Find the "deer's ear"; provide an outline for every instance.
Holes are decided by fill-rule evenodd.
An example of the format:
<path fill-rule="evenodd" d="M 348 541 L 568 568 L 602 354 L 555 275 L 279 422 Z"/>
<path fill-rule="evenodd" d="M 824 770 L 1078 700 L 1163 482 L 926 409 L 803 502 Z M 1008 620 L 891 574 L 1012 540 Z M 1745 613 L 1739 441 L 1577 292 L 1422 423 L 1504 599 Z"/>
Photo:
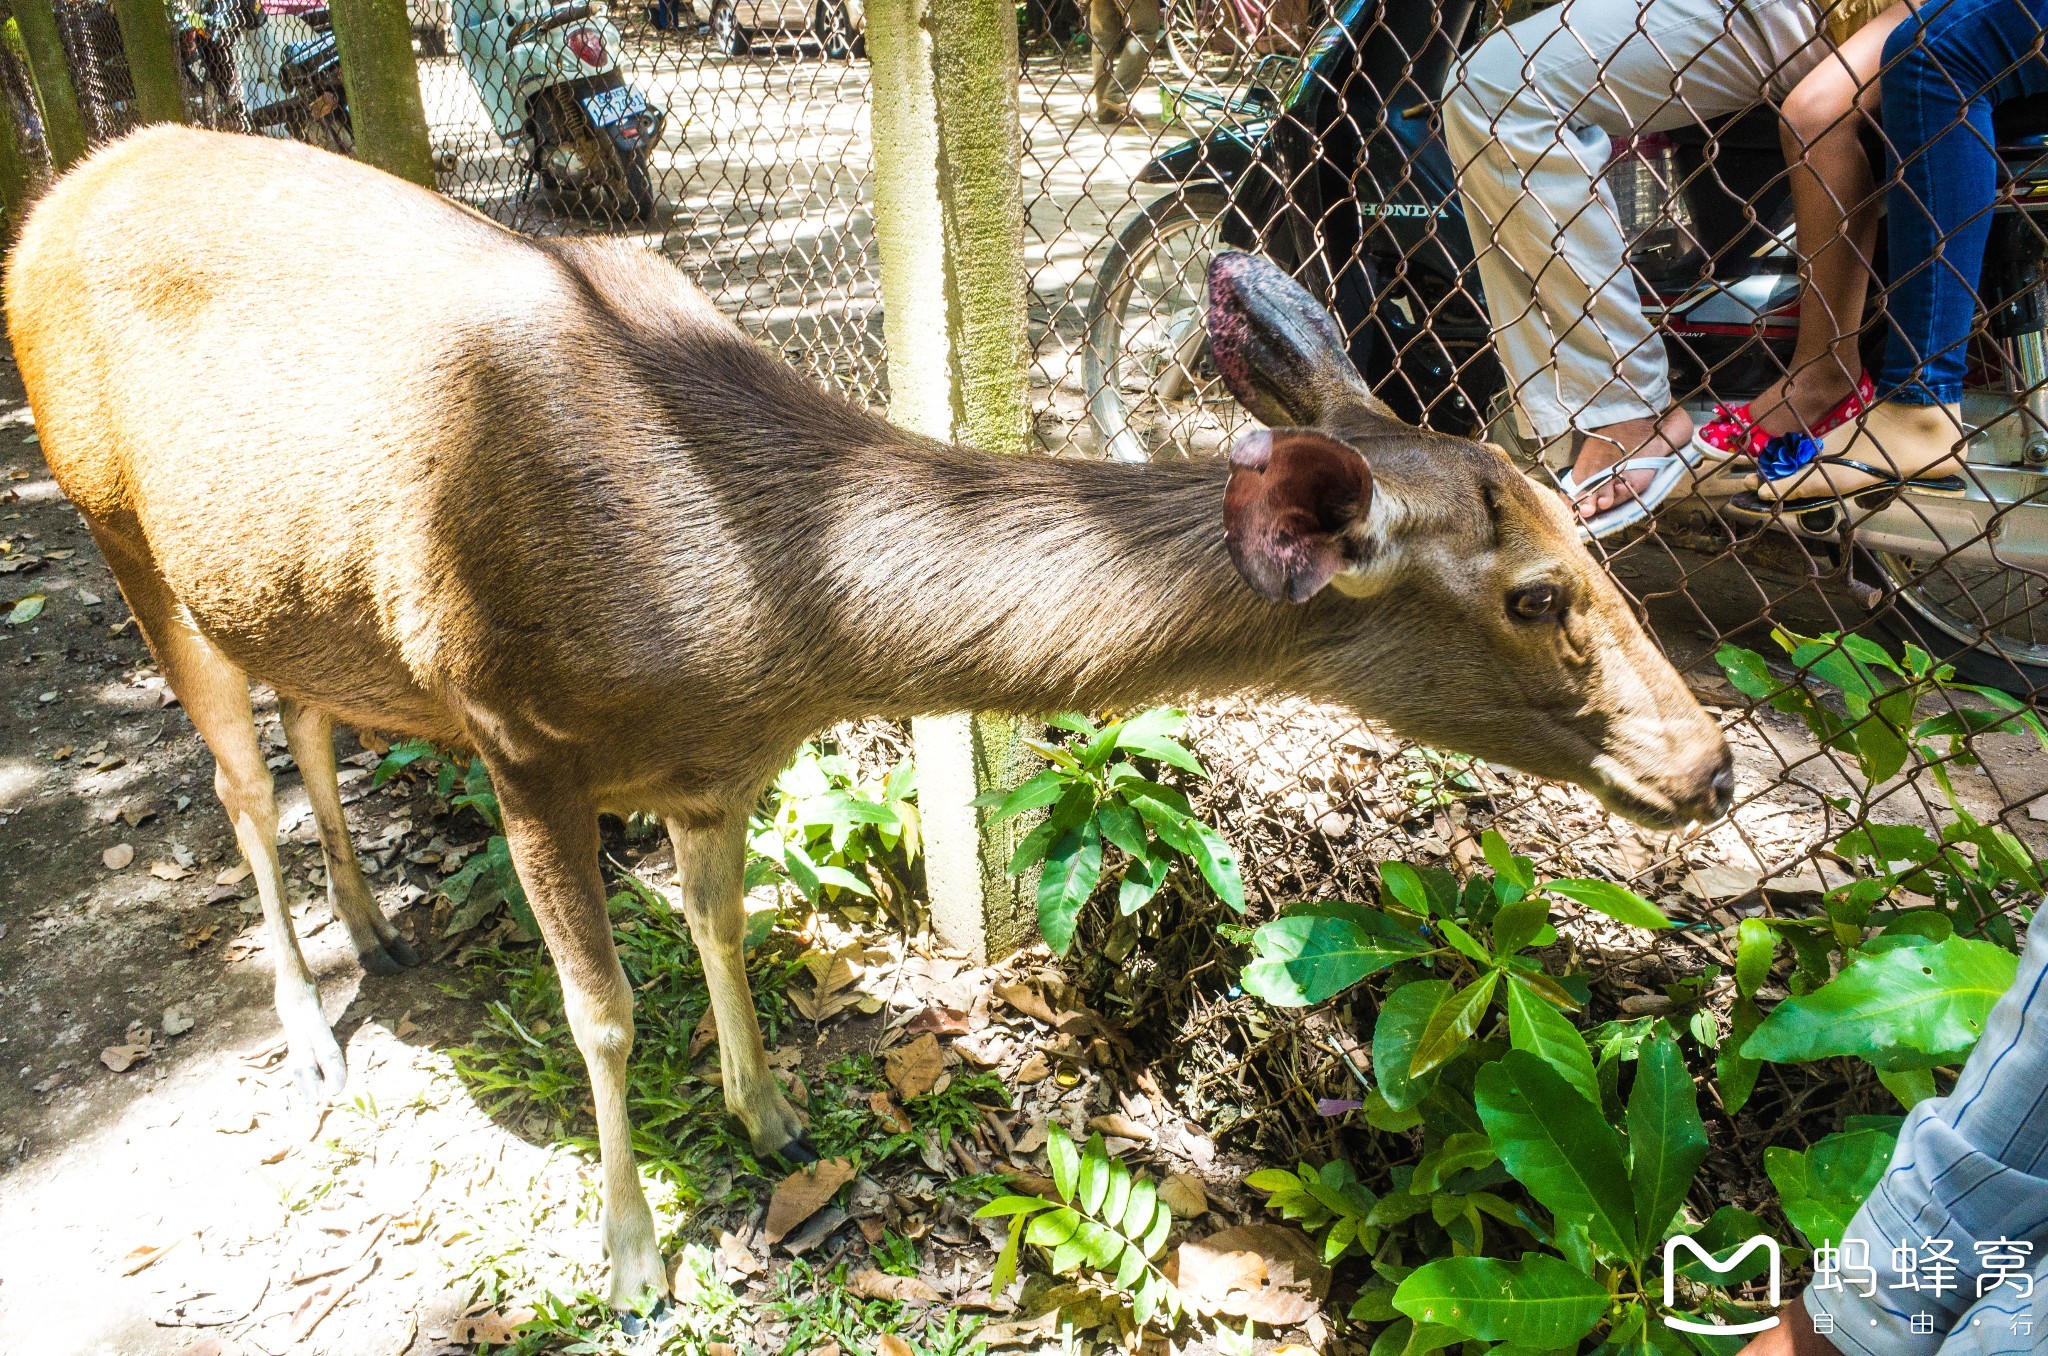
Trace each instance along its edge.
<path fill-rule="evenodd" d="M 1211 352 L 1220 376 L 1236 400 L 1261 421 L 1271 426 L 1327 426 L 1340 416 L 1365 414 L 1392 419 L 1351 362 L 1337 324 L 1302 285 L 1265 258 L 1228 250 L 1215 256 L 1208 269 L 1209 306 L 1207 320 Z"/>
<path fill-rule="evenodd" d="M 1374 481 L 1365 457 L 1321 433 L 1284 429 L 1249 433 L 1233 448 L 1224 506 L 1226 541 L 1236 568 L 1256 593 L 1270 601 L 1304 602 L 1325 587 L 1339 572 L 1354 565 L 1358 529 L 1370 514 Z"/>

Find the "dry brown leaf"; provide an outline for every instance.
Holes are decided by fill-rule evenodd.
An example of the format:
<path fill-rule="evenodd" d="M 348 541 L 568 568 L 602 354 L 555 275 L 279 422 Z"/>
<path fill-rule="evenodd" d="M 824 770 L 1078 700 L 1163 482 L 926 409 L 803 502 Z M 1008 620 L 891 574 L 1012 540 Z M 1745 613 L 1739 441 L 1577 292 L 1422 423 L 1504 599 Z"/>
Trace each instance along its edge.
<path fill-rule="evenodd" d="M 150 1047 L 145 1044 L 125 1044 L 104 1048 L 100 1054 L 100 1061 L 113 1072 L 121 1073 L 150 1057 Z"/>
<path fill-rule="evenodd" d="M 841 1356 L 841 1349 L 837 1342 L 828 1340 L 825 1344 L 811 1349 L 807 1356 Z"/>
<path fill-rule="evenodd" d="M 877 1356 L 914 1356 L 913 1350 L 905 1339 L 893 1333 L 884 1333 L 877 1338 Z"/>
<path fill-rule="evenodd" d="M 519 1329 L 535 1317 L 535 1312 L 532 1308 L 523 1307 L 507 1311 L 491 1311 L 457 1320 L 450 1338 L 458 1345 L 474 1345 L 487 1342 L 493 1345 L 502 1345 L 510 1342 Z"/>
<path fill-rule="evenodd" d="M 1017 1011 L 1034 1018 L 1050 1026 L 1055 1025 L 1055 1014 L 1035 986 L 1016 982 L 995 985 L 992 991 L 994 997 Z"/>
<path fill-rule="evenodd" d="M 162 1019 L 162 1028 L 166 1037 L 174 1037 L 191 1030 L 195 1023 L 194 1019 L 184 1007 L 174 1006 L 165 1010 Z"/>
<path fill-rule="evenodd" d="M 1738 898 L 1756 889 L 1762 880 L 1761 872 L 1730 864 L 1715 864 L 1693 869 L 1682 883 L 1686 892 L 1702 899 L 1715 900 Z"/>
<path fill-rule="evenodd" d="M 853 1276 L 851 1286 L 854 1293 L 865 1298 L 927 1304 L 940 1302 L 942 1295 L 929 1284 L 919 1278 L 890 1275 L 874 1269 L 866 1269 Z"/>
<path fill-rule="evenodd" d="M 155 878 L 167 881 L 178 881 L 188 878 L 192 873 L 189 869 L 174 862 L 159 861 L 152 862 L 149 868 L 149 874 Z"/>
<path fill-rule="evenodd" d="M 1188 1174 L 1176 1172 L 1167 1175 L 1157 1189 L 1157 1199 L 1179 1218 L 1196 1218 L 1209 1209 L 1202 1181 Z"/>
<path fill-rule="evenodd" d="M 900 1133 L 911 1133 L 914 1127 L 908 1116 L 887 1091 L 875 1091 L 869 1098 L 870 1110 L 878 1117 L 891 1125 Z"/>
<path fill-rule="evenodd" d="M 706 1348 L 707 1356 L 740 1356 L 739 1350 L 735 1345 L 728 1343 L 709 1343 Z"/>
<path fill-rule="evenodd" d="M 889 1081 L 899 1097 L 906 1099 L 924 1094 L 932 1090 L 943 1070 L 943 1054 L 934 1035 L 927 1033 L 911 1043 L 884 1052 L 884 1061 Z"/>
<path fill-rule="evenodd" d="M 932 1005 L 917 1013 L 906 1025 L 904 1029 L 909 1034 L 933 1033 L 939 1035 L 957 1036 L 966 1034 L 969 1029 L 969 1015 L 965 1012 L 940 1005 Z"/>
<path fill-rule="evenodd" d="M 180 1245 L 186 1236 L 181 1236 L 162 1246 L 142 1245 L 137 1247 L 123 1258 L 121 1272 L 122 1276 L 133 1276 L 156 1262 Z"/>
<path fill-rule="evenodd" d="M 721 1231 L 718 1238 L 717 1251 L 718 1258 L 725 1268 L 742 1276 L 758 1275 L 764 1268 L 764 1264 L 741 1240 L 738 1236 L 729 1231 Z M 678 1265 L 683 1259 L 683 1254 L 678 1253 Z"/>
<path fill-rule="evenodd" d="M 1219 1314 L 1279 1326 L 1301 1323 L 1317 1312 L 1329 1289 L 1331 1274 L 1310 1238 L 1300 1229 L 1261 1223 L 1224 1230 L 1205 1239 L 1181 1243 L 1177 1253 L 1179 1289 L 1191 1305 L 1205 1315 Z"/>
<path fill-rule="evenodd" d="M 1088 1129 L 1110 1136 L 1142 1141 L 1149 1141 L 1154 1138 L 1154 1131 L 1129 1117 L 1118 1113 L 1109 1113 L 1091 1118 L 1087 1124 Z"/>
<path fill-rule="evenodd" d="M 245 860 L 217 873 L 214 884 L 224 887 L 236 885 L 251 876 L 251 868 Z"/>
<path fill-rule="evenodd" d="M 717 1039 L 717 1030 L 714 1011 L 707 1007 L 705 1013 L 693 1029 L 688 1046 L 688 1056 L 693 1062 L 700 1053 Z"/>
<path fill-rule="evenodd" d="M 839 1189 L 855 1176 L 855 1170 L 846 1159 L 832 1159 L 794 1172 L 777 1185 L 772 1197 L 765 1221 L 765 1240 L 771 1244 L 778 1243 L 825 1205 Z"/>
<path fill-rule="evenodd" d="M 131 844 L 119 843 L 105 850 L 102 855 L 103 865 L 110 870 L 121 870 L 133 863 L 135 853 Z"/>

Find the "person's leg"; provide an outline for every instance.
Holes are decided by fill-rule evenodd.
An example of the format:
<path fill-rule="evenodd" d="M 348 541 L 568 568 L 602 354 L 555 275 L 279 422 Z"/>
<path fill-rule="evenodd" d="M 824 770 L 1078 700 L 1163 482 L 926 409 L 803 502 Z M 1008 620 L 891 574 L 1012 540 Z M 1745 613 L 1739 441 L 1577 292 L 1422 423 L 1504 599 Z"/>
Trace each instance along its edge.
<path fill-rule="evenodd" d="M 1113 92 L 1114 64 L 1126 38 L 1123 3 L 1119 0 L 1088 0 L 1087 6 L 1093 79 L 1090 111 L 1099 120 L 1114 120 L 1123 117 L 1128 110 L 1116 104 Z"/>
<path fill-rule="evenodd" d="M 1773 29 L 1731 34 L 1742 19 L 1716 0 L 1568 0 L 1490 37 L 1454 72 L 1443 109 L 1446 144 L 1461 175 L 1468 224 L 1510 388 L 1541 436 L 1552 439 L 1575 427 L 1587 435 L 1574 469 L 1580 481 L 1630 456 L 1682 449 L 1691 437 L 1690 420 L 1672 403 L 1663 344 L 1643 314 L 1614 203 L 1599 181 L 1609 155 L 1608 139 L 1741 110 L 1755 103 L 1783 55 L 1762 45 L 1785 40 Z M 1649 471 L 1619 477 L 1584 498 L 1579 512 L 1589 518 L 1616 506 L 1649 483 Z"/>
<path fill-rule="evenodd" d="M 1864 489 L 1890 478 L 1952 474 L 1960 463 L 1956 448 L 1966 434 L 1959 415 L 1969 340 L 1977 312 L 1976 286 L 1981 271 L 1999 173 L 1990 113 L 1996 101 L 2048 91 L 2048 65 L 2039 48 L 2048 0 L 1931 0 L 1900 20 L 1885 41 L 1882 101 L 1886 132 L 1900 159 L 1899 173 L 1888 193 L 1891 332 L 1878 382 L 1879 402 L 1859 421 L 1826 436 L 1820 450 L 1824 460 L 1795 475 L 1760 485 L 1761 499 L 1807 499 Z"/>
<path fill-rule="evenodd" d="M 1115 108 L 1128 115 L 1137 94 L 1142 88 L 1163 32 L 1163 17 L 1159 0 L 1123 0 L 1123 18 L 1126 35 L 1112 65 L 1111 96 Z"/>
<path fill-rule="evenodd" d="M 1886 37 L 1910 11 L 1901 2 L 1859 31 L 1804 78 L 1781 107 L 1781 131 L 1803 271 L 1799 336 L 1784 378 L 1770 385 L 1750 403 L 1750 421 L 1772 435 L 1812 426 L 1854 393 L 1863 374 L 1859 345 L 1881 201 L 1861 135 L 1865 122 L 1876 115 L 1879 96 L 1878 73 Z"/>

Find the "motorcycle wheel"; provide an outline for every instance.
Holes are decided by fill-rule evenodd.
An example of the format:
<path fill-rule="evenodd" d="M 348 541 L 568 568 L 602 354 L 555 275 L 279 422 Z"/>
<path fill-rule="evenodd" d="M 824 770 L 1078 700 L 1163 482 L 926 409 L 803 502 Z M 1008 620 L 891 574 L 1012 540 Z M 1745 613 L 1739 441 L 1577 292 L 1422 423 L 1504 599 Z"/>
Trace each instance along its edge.
<path fill-rule="evenodd" d="M 747 56 L 751 51 L 751 42 L 738 23 L 735 0 L 714 0 L 709 20 L 714 48 L 732 56 Z"/>
<path fill-rule="evenodd" d="M 2048 689 L 2048 583 L 2026 571 L 1995 565 L 1970 565 L 1958 560 L 1932 566 L 1887 553 L 1864 552 L 1859 562 L 1890 595 L 1890 605 L 1880 612 L 1879 623 L 1897 639 L 1922 646 L 1939 660 L 1955 665 L 1959 678 L 2028 699 Z"/>
<path fill-rule="evenodd" d="M 1224 245 L 1222 223 L 1230 198 L 1221 185 L 1189 184 L 1148 205 L 1118 233 L 1105 258 L 1084 320 L 1083 379 L 1089 417 L 1104 455 L 1111 460 L 1142 461 L 1164 453 L 1223 449 L 1250 420 L 1221 383 L 1209 355 L 1205 328 L 1206 274 L 1209 260 Z"/>

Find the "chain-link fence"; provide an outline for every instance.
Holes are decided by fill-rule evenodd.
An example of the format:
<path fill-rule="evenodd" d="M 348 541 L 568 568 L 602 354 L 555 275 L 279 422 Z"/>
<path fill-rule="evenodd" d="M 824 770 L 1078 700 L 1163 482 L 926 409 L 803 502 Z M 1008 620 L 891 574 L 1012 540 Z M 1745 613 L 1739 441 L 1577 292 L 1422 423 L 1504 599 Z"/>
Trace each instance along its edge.
<path fill-rule="evenodd" d="M 1034 419 L 1048 454 L 1126 459 L 1215 454 L 1247 423 L 1209 362 L 1203 323 L 1205 266 L 1225 246 L 1267 254 L 1327 302 L 1358 366 L 1402 419 L 1493 441 L 1576 500 L 1609 567 L 1740 746 L 1738 808 L 1718 827 L 1658 844 L 1615 829 L 1589 798 L 1384 740 L 1329 712 L 1213 704 L 1199 726 L 1220 775 L 1215 803 L 1266 900 L 1364 888 L 1363 866 L 1383 856 L 1457 856 L 1488 823 L 1580 870 L 1628 877 L 1650 894 L 1686 894 L 1724 923 L 1782 890 L 1819 895 L 1850 867 L 1900 864 L 1843 837 L 1865 820 L 1977 835 L 1971 861 L 2042 852 L 2048 759 L 2017 724 L 1972 734 L 2048 686 L 2048 294 L 2039 211 L 2048 211 L 2048 79 L 2038 0 L 1948 0 L 1869 13 L 1790 0 L 1579 0 L 1502 12 L 1471 0 L 1030 0 L 1019 9 Z M 743 324 L 838 389 L 879 404 L 887 391 L 871 230 L 864 15 L 856 0 L 666 0 L 614 11 L 586 1 L 413 0 L 418 68 L 442 190 L 521 231 L 624 233 L 677 259 Z M 347 149 L 352 127 L 326 14 L 302 0 L 237 0 L 175 10 L 194 119 Z M 119 34 L 95 0 L 58 3 L 93 138 L 125 128 Z M 1800 651 L 1804 690 L 1773 633 L 1868 637 Z M 0 65 L 34 154 L 25 78 L 11 49 Z M 1957 666 L 1940 682 L 1922 654 Z"/>

